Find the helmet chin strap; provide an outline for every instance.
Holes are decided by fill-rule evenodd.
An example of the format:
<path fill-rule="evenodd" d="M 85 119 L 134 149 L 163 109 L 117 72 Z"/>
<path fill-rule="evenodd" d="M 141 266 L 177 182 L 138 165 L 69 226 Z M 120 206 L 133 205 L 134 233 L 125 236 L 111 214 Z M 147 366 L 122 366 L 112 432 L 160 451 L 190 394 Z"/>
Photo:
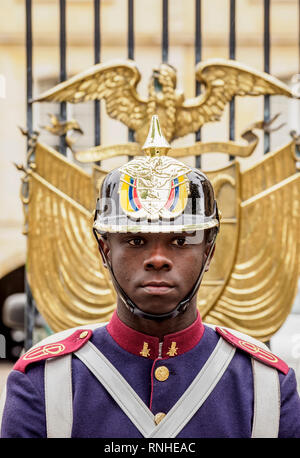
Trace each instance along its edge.
<path fill-rule="evenodd" d="M 117 291 L 119 296 L 126 307 L 129 311 L 135 315 L 145 319 L 160 321 L 171 318 L 173 318 L 180 314 L 185 312 L 190 302 L 196 293 L 200 285 L 207 266 L 210 260 L 216 240 L 217 232 L 216 233 L 210 247 L 209 252 L 200 272 L 196 282 L 187 296 L 179 302 L 176 308 L 167 313 L 161 314 L 153 314 L 145 312 L 138 307 L 128 296 L 122 288 L 116 278 L 113 271 L 112 267 L 103 251 L 103 250 L 100 244 L 95 230 L 93 229 L 94 234 L 98 243 L 99 248 L 104 261 L 106 266 L 110 272 L 113 283 Z"/>

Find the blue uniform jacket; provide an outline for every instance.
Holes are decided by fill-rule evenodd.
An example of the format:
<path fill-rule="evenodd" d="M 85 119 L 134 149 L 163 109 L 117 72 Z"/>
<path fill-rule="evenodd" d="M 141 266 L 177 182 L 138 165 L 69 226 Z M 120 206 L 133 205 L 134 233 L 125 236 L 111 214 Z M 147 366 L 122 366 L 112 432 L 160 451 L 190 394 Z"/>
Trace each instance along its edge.
<path fill-rule="evenodd" d="M 210 356 L 220 337 L 214 330 L 202 324 L 200 316 L 188 329 L 166 336 L 160 351 L 158 338 L 134 331 L 121 322 L 115 313 L 108 325 L 96 329 L 90 340 L 104 354 L 123 376 L 154 414 L 167 413 L 189 386 Z M 253 410 L 253 378 L 250 354 L 238 348 L 226 371 L 206 401 L 177 436 L 181 438 L 251 438 Z M 71 437 L 92 438 L 137 438 L 142 437 L 137 429 L 90 371 L 74 354 L 72 361 L 73 405 L 74 417 Z M 44 361 L 36 361 L 27 366 L 24 373 L 19 370 L 13 370 L 8 377 L 6 402 L 3 414 L 1 437 L 8 438 L 31 438 L 46 437 L 46 428 L 44 390 Z M 300 399 L 297 391 L 295 374 L 291 368 L 287 374 L 279 373 L 281 397 L 281 410 L 279 434 L 280 438 L 300 437 Z M 164 366 L 162 370 L 156 371 L 160 366 Z"/>

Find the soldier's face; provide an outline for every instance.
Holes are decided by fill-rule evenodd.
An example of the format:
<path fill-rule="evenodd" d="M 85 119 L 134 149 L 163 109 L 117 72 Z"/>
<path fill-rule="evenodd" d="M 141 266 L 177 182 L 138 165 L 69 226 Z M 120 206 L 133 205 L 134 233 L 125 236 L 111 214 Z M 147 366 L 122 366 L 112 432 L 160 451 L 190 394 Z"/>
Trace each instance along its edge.
<path fill-rule="evenodd" d="M 115 275 L 121 287 L 135 304 L 145 312 L 156 314 L 168 313 L 174 309 L 180 301 L 186 297 L 196 282 L 209 250 L 203 239 L 203 234 L 196 233 L 192 235 L 184 233 L 172 234 L 128 234 L 109 234 L 108 238 L 103 244 L 104 251 L 111 265 Z"/>

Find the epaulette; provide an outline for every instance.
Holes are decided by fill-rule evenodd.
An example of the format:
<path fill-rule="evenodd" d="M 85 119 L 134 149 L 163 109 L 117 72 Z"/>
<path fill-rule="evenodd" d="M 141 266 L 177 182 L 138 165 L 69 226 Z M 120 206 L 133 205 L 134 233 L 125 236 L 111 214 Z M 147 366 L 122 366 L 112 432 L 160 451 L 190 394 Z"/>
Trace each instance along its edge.
<path fill-rule="evenodd" d="M 66 355 L 76 351 L 80 349 L 90 338 L 93 333 L 93 330 L 82 329 L 78 329 L 65 339 L 39 346 L 34 347 L 22 355 L 18 360 L 14 366 L 13 369 L 24 373 L 28 365 L 32 363 L 37 362 L 51 358 Z"/>
<path fill-rule="evenodd" d="M 246 352 L 250 354 L 254 358 L 265 364 L 270 366 L 282 372 L 286 375 L 288 373 L 289 369 L 288 365 L 282 360 L 278 357 L 270 352 L 251 342 L 242 339 L 234 335 L 227 330 L 217 327 L 216 328 L 216 332 L 223 337 L 226 341 L 230 343 L 237 348 Z"/>

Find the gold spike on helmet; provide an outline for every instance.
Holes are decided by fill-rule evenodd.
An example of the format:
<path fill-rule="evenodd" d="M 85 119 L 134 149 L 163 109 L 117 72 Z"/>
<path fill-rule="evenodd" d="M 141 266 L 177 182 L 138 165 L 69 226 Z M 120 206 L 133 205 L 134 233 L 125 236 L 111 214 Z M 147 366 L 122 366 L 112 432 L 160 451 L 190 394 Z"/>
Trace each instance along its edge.
<path fill-rule="evenodd" d="M 170 146 L 162 134 L 158 118 L 155 114 L 151 121 L 148 137 L 142 149 L 147 155 L 138 157 L 108 174 L 102 185 L 95 215 L 94 228 L 98 233 L 117 232 L 177 232 L 201 230 L 219 226 L 219 218 L 212 185 L 204 174 L 198 170 L 190 167 L 175 159 L 167 156 Z"/>
<path fill-rule="evenodd" d="M 167 153 L 171 148 L 171 147 L 165 138 L 161 131 L 158 116 L 154 115 L 152 118 L 147 138 L 142 148 L 146 154 L 152 157 L 157 155 L 159 156 Z"/>

